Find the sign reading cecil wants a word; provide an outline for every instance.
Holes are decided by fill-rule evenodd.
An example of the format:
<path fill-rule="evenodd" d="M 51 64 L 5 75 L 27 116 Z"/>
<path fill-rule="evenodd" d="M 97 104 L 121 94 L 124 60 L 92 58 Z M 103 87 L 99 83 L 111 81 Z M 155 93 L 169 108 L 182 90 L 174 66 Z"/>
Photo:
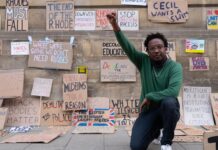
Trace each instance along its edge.
<path fill-rule="evenodd" d="M 63 98 L 64 102 L 63 109 L 66 110 L 82 110 L 87 109 L 87 75 L 85 74 L 64 74 L 63 77 Z"/>
<path fill-rule="evenodd" d="M 34 41 L 30 46 L 30 51 L 28 63 L 28 67 L 46 68 L 55 69 L 64 69 L 69 70 L 71 69 L 72 61 L 72 48 L 70 44 L 71 43 L 63 42 L 57 42 L 39 41 Z"/>
<path fill-rule="evenodd" d="M 188 18 L 188 5 L 187 0 L 150 0 L 148 2 L 148 19 L 152 21 L 159 22 L 177 23 L 186 22 L 186 21 Z"/>

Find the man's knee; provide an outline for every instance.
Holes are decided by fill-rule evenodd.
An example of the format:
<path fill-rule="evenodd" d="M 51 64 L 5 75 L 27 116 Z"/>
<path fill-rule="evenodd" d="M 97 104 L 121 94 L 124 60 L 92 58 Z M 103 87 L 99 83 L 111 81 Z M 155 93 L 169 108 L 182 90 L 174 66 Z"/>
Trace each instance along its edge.
<path fill-rule="evenodd" d="M 135 140 L 134 143 L 132 139 L 130 143 L 131 150 L 142 150 L 147 149 L 148 145 L 148 144 L 145 143 L 147 142 L 140 142 L 139 140 Z"/>
<path fill-rule="evenodd" d="M 177 98 L 173 97 L 168 97 L 164 98 L 161 102 L 161 108 L 167 110 L 174 110 L 177 109 L 175 110 L 179 109 L 179 104 Z"/>

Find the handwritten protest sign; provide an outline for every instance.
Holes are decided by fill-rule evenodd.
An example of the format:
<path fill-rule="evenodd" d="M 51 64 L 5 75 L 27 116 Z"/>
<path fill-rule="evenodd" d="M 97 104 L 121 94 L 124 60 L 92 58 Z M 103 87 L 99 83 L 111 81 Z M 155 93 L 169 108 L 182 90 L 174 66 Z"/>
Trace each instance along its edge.
<path fill-rule="evenodd" d="M 195 39 L 186 39 L 185 44 L 186 49 L 185 52 L 190 53 L 204 53 L 205 49 L 205 40 Z"/>
<path fill-rule="evenodd" d="M 0 70 L 0 98 L 9 98 L 22 97 L 23 95 L 24 76 L 24 70 L 20 69 L 21 70 Z"/>
<path fill-rule="evenodd" d="M 126 56 L 125 52 L 123 50 L 120 45 L 117 41 L 106 41 L 102 42 L 102 56 Z"/>
<path fill-rule="evenodd" d="M 36 96 L 50 97 L 51 90 L 52 86 L 52 81 L 53 81 L 52 79 L 40 78 L 34 78 L 34 81 L 32 90 L 31 95 Z"/>
<path fill-rule="evenodd" d="M 133 126 L 136 120 L 136 117 L 124 117 L 122 118 L 115 118 L 116 124 L 116 126 Z"/>
<path fill-rule="evenodd" d="M 39 41 L 33 41 L 31 45 L 30 46 L 30 53 L 28 63 L 28 67 L 46 68 L 55 69 L 61 69 L 70 70 L 72 65 L 72 54 L 73 56 L 72 48 L 70 44 L 71 43 L 63 42 L 57 42 Z"/>
<path fill-rule="evenodd" d="M 97 109 L 95 110 L 102 109 L 109 109 L 109 98 L 105 97 L 88 97 L 88 101 L 87 99 L 88 105 L 88 109 Z"/>
<path fill-rule="evenodd" d="M 121 10 L 123 11 L 118 11 L 118 23 L 121 29 L 124 30 L 139 30 L 139 17 L 138 13 L 139 15 L 138 11 L 131 10 L 133 11 L 127 10 Z"/>
<path fill-rule="evenodd" d="M 74 28 L 74 1 L 64 1 L 58 0 L 60 1 L 54 1 L 46 2 L 46 30 L 54 31 L 73 30 Z"/>
<path fill-rule="evenodd" d="M 208 9 L 207 12 L 207 29 L 212 30 L 218 30 L 218 9 Z"/>
<path fill-rule="evenodd" d="M 95 30 L 96 22 L 96 12 L 94 11 L 75 11 L 75 30 Z"/>
<path fill-rule="evenodd" d="M 112 30 L 112 26 L 111 25 L 107 19 L 106 15 L 112 12 L 115 12 L 116 14 L 116 10 L 112 9 L 97 9 L 96 12 L 96 30 Z"/>
<path fill-rule="evenodd" d="M 205 71 L 209 70 L 209 58 L 207 57 L 191 57 L 193 58 L 189 58 L 189 67 L 190 71 Z"/>
<path fill-rule="evenodd" d="M 213 115 L 215 119 L 216 125 L 218 125 L 218 93 L 211 93 L 210 96 L 212 106 L 213 114 Z"/>
<path fill-rule="evenodd" d="M 28 0 L 19 1 L 17 0 L 7 0 L 6 3 L 6 17 L 5 26 L 6 31 L 28 31 L 28 14 L 29 4 Z"/>
<path fill-rule="evenodd" d="M 101 82 L 115 82 L 126 81 L 124 82 L 136 81 L 136 69 L 134 65 L 128 60 L 126 59 L 118 60 L 112 59 L 114 60 L 101 60 Z"/>
<path fill-rule="evenodd" d="M 187 0 L 150 0 L 148 2 L 148 19 L 155 22 L 160 22 L 177 23 L 186 22 L 188 18 L 188 5 Z"/>
<path fill-rule="evenodd" d="M 5 107 L 1 107 L 0 110 L 0 130 L 4 129 L 4 127 L 7 115 L 8 110 L 9 109 Z"/>
<path fill-rule="evenodd" d="M 63 109 L 66 110 L 82 110 L 87 109 L 87 75 L 85 74 L 64 74 L 63 77 L 63 98 L 64 102 Z"/>
<path fill-rule="evenodd" d="M 128 5 L 137 5 L 146 6 L 147 5 L 146 0 L 121 0 L 121 4 Z"/>
<path fill-rule="evenodd" d="M 211 87 L 200 87 L 184 86 L 183 91 L 183 96 L 184 120 L 186 125 L 214 125 L 213 117 L 212 115 L 211 104 L 209 98 L 211 91 Z"/>
<path fill-rule="evenodd" d="M 11 42 L 11 55 L 29 55 L 29 42 Z"/>
<path fill-rule="evenodd" d="M 115 113 L 116 117 L 115 115 L 116 118 L 125 117 L 134 117 L 138 116 L 139 110 L 139 99 L 110 99 L 110 108 L 114 109 Z"/>
<path fill-rule="evenodd" d="M 8 107 L 8 116 L 6 122 L 6 126 L 24 126 L 35 125 L 39 125 L 40 117 L 40 103 L 39 99 L 29 98 L 25 98 L 21 99 L 17 99 L 5 100 L 4 105 L 4 107 Z"/>
<path fill-rule="evenodd" d="M 62 111 L 63 105 L 63 101 L 51 100 L 44 100 L 40 102 L 42 103 L 41 106 L 42 106 L 41 109 L 40 121 L 40 125 L 47 126 L 57 126 L 70 125 L 72 121 L 72 112 L 64 111 Z"/>

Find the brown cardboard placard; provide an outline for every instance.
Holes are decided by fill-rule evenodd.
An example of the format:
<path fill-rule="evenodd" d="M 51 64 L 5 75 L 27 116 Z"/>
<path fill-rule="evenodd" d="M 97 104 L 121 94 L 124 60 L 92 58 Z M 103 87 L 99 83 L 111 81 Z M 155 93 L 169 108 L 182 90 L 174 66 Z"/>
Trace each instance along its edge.
<path fill-rule="evenodd" d="M 47 126 L 69 126 L 71 124 L 72 120 L 72 113 L 67 111 L 62 111 L 63 103 L 63 101 L 51 100 L 42 100 L 41 103 L 41 110 L 40 121 L 40 125 Z"/>
<path fill-rule="evenodd" d="M 7 119 L 5 125 L 8 126 L 24 126 L 35 125 L 39 125 L 40 115 L 40 108 L 39 99 L 33 98 L 25 98 L 21 99 L 16 99 L 4 100 L 4 107 L 8 107 L 8 112 Z"/>
<path fill-rule="evenodd" d="M 88 109 L 109 109 L 109 98 L 105 97 L 88 97 L 88 101 L 87 99 L 88 105 Z"/>
<path fill-rule="evenodd" d="M 182 130 L 186 135 L 191 136 L 203 136 L 204 130 L 205 129 L 199 128 L 192 127 L 183 129 Z"/>
<path fill-rule="evenodd" d="M 210 96 L 212 108 L 214 118 L 215 120 L 217 126 L 218 124 L 218 93 L 211 93 Z"/>
<path fill-rule="evenodd" d="M 8 110 L 9 109 L 5 107 L 1 107 L 0 110 L 0 130 L 4 129 L 4 127 L 7 115 Z"/>
<path fill-rule="evenodd" d="M 34 78 L 34 81 L 32 90 L 31 95 L 33 96 L 37 96 L 50 97 L 51 89 L 52 87 L 52 83 L 53 79 L 39 78 Z"/>
<path fill-rule="evenodd" d="M 87 75 L 85 74 L 64 74 L 63 77 L 63 99 L 64 101 L 63 110 L 82 110 L 87 109 Z"/>
<path fill-rule="evenodd" d="M 6 13 L 5 30 L 8 31 L 28 31 L 28 18 L 29 4 L 28 0 L 25 0 L 27 1 L 20 3 L 18 6 L 16 1 L 6 1 Z"/>
<path fill-rule="evenodd" d="M 46 2 L 46 30 L 49 31 L 64 31 L 73 30 L 74 28 L 74 1 L 70 0 L 72 1 L 55 0 L 57 1 L 50 1 Z"/>
<path fill-rule="evenodd" d="M 135 82 L 136 80 L 136 68 L 130 60 L 126 59 L 113 59 L 109 60 L 103 59 L 105 60 L 101 60 L 101 82 Z"/>
<path fill-rule="evenodd" d="M 203 140 L 203 146 L 204 150 L 217 150 L 218 146 L 218 131 L 206 131 L 205 133 L 204 131 Z"/>
<path fill-rule="evenodd" d="M 189 16 L 188 15 L 188 4 L 187 0 L 150 0 L 148 2 L 148 19 L 152 21 L 159 22 L 177 23 L 186 22 Z"/>
<path fill-rule="evenodd" d="M 174 137 L 173 141 L 178 142 L 202 142 L 203 140 L 203 136 L 174 136 Z"/>
<path fill-rule="evenodd" d="M 22 69 L 18 69 L 20 70 L 0 70 L 0 84 L 1 82 L 0 89 L 0 98 L 9 98 L 22 97 L 23 95 L 24 76 L 24 70 Z"/>

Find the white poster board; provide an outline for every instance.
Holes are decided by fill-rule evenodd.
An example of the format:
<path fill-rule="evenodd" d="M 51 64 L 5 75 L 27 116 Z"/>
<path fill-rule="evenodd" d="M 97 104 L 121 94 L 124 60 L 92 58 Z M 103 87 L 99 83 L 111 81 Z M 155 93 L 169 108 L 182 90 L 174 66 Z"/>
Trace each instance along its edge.
<path fill-rule="evenodd" d="M 29 55 L 29 42 L 11 42 L 11 55 Z"/>
<path fill-rule="evenodd" d="M 121 4 L 126 5 L 137 5 L 146 6 L 147 5 L 146 1 L 147 3 L 147 0 L 121 0 Z"/>
<path fill-rule="evenodd" d="M 50 97 L 51 89 L 52 87 L 52 83 L 53 79 L 39 78 L 34 78 L 34 81 L 32 90 L 31 95 L 33 96 L 37 96 Z"/>
<path fill-rule="evenodd" d="M 183 100 L 184 116 L 184 120 L 186 125 L 197 125 L 195 126 L 204 125 L 214 125 L 213 117 L 211 107 L 210 99 L 211 87 L 198 87 L 188 86 L 184 86 L 183 89 Z"/>
<path fill-rule="evenodd" d="M 94 11 L 75 11 L 75 30 L 95 30 L 96 22 L 95 23 L 96 19 L 96 12 Z"/>

